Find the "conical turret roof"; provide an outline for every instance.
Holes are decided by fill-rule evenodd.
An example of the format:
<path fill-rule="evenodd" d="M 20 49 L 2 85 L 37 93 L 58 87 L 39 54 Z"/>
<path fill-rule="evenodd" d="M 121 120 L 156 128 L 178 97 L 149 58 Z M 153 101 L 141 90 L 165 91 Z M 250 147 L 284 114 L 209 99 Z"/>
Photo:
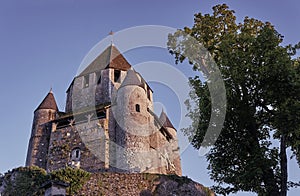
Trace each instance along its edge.
<path fill-rule="evenodd" d="M 141 86 L 142 84 L 137 75 L 135 71 L 131 69 L 130 68 L 127 72 L 127 74 L 124 80 L 121 85 L 121 87 L 128 86 L 128 85 L 132 85 Z"/>
<path fill-rule="evenodd" d="M 131 66 L 117 48 L 112 44 L 104 50 L 100 55 L 95 58 L 93 62 L 84 69 L 79 75 L 80 76 L 86 75 L 86 74 L 95 72 L 108 68 L 112 68 L 126 71 L 127 70 L 131 68 Z"/>
<path fill-rule="evenodd" d="M 163 127 L 168 128 L 166 127 L 172 128 L 176 130 L 173 125 L 164 111 L 163 109 L 160 115 L 159 119 L 163 126 Z"/>
<path fill-rule="evenodd" d="M 52 88 L 49 92 L 38 107 L 37 108 L 36 110 L 43 109 L 52 109 L 58 111 L 58 108 L 53 94 L 52 90 Z"/>

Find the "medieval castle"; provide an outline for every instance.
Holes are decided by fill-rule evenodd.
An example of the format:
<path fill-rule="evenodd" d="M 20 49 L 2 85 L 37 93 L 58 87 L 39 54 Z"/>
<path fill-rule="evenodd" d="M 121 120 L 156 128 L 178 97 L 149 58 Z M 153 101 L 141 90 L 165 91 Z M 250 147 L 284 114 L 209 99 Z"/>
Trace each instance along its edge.
<path fill-rule="evenodd" d="M 181 165 L 176 130 L 163 110 L 159 118 L 153 111 L 153 103 L 152 90 L 140 74 L 135 71 L 115 46 L 111 44 L 82 71 L 79 75 L 75 77 L 67 90 L 67 96 L 65 112 L 59 111 L 52 90 L 47 95 L 34 112 L 34 117 L 27 155 L 26 166 L 38 166 L 49 171 L 56 170 L 68 166 L 80 168 L 90 172 L 100 172 L 104 171 L 113 172 L 140 173 L 176 174 L 181 176 Z"/>

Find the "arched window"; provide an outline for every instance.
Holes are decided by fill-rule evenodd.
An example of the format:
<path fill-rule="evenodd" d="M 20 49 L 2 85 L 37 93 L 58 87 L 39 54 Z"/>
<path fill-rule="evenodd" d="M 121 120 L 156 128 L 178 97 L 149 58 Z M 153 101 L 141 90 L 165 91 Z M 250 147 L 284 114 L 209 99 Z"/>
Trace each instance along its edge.
<path fill-rule="evenodd" d="M 138 104 L 136 104 L 135 107 L 136 112 L 140 112 L 140 105 Z"/>
<path fill-rule="evenodd" d="M 80 156 L 81 152 L 79 148 L 74 148 L 71 153 L 71 161 L 79 161 L 80 160 Z"/>

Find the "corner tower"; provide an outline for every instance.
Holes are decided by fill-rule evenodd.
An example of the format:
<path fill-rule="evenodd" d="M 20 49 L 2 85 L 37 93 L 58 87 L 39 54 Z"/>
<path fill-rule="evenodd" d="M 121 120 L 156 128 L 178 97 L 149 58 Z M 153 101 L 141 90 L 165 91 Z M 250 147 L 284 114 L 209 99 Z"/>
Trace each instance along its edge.
<path fill-rule="evenodd" d="M 170 140 L 170 144 L 168 147 L 168 151 L 170 152 L 167 158 L 167 170 L 169 170 L 169 173 L 174 173 L 180 176 L 182 175 L 181 164 L 180 155 L 180 151 L 178 143 L 177 132 L 173 125 L 169 119 L 166 113 L 162 110 L 159 120 L 161 123 L 162 124 L 162 128 L 166 130 L 171 135 L 172 139 Z"/>
<path fill-rule="evenodd" d="M 34 112 L 33 124 L 32 127 L 31 136 L 29 142 L 26 162 L 26 166 L 32 166 L 34 165 L 46 169 L 47 158 L 51 128 L 49 122 L 55 119 L 58 112 L 58 108 L 52 91 L 51 89 L 50 91 L 46 96 L 41 103 Z"/>

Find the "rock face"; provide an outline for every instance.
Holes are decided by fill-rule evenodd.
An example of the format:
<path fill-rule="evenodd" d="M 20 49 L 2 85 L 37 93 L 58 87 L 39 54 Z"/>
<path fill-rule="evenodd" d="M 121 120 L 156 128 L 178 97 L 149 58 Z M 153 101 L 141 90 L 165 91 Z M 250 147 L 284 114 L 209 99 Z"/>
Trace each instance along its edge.
<path fill-rule="evenodd" d="M 92 175 L 90 179 L 76 195 L 126 195 L 149 196 L 153 195 L 174 196 L 174 195 L 181 196 L 214 196 L 215 194 L 209 189 L 198 183 L 193 181 L 186 177 L 180 177 L 176 175 L 165 175 L 144 173 L 142 174 L 135 174 L 113 173 L 97 173 Z"/>
<path fill-rule="evenodd" d="M 146 196 L 159 195 L 166 196 L 214 196 L 215 194 L 208 188 L 186 177 L 182 177 L 175 175 L 154 174 L 146 173 L 120 173 L 102 172 L 90 174 L 82 170 L 74 169 L 70 168 L 63 172 L 60 172 L 60 175 L 53 173 L 47 174 L 45 170 L 37 167 L 20 167 L 6 173 L 5 176 L 0 177 L 0 195 L 6 196 L 13 195 L 53 195 L 53 192 L 59 190 L 62 195 L 68 194 L 81 196 L 82 195 L 90 196 L 91 195 L 109 195 L 117 196 L 115 195 Z M 59 176 L 63 178 L 63 182 Z"/>

